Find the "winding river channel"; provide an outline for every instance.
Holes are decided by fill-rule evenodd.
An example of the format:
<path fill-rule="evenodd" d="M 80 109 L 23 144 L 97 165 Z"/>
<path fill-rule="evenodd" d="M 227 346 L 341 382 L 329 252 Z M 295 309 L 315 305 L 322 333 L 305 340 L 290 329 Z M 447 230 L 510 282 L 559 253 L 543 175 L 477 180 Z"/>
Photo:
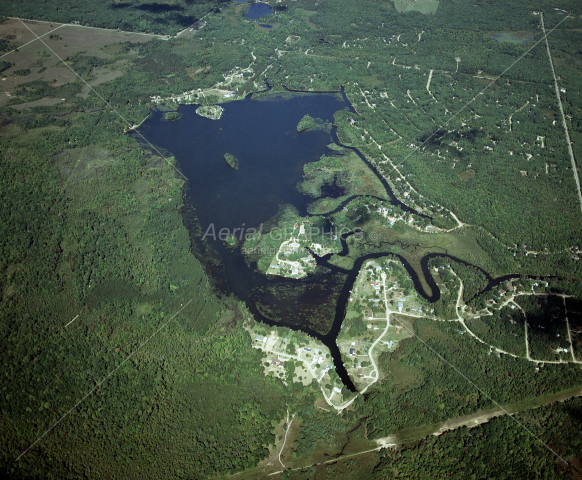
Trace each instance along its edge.
<path fill-rule="evenodd" d="M 218 288 L 225 294 L 233 293 L 244 301 L 257 320 L 302 331 L 319 340 L 329 348 L 337 373 L 346 387 L 352 391 L 356 390 L 343 364 L 336 342 L 345 314 L 350 292 L 362 265 L 368 260 L 390 255 L 398 257 L 408 272 L 419 295 L 431 302 L 440 299 L 440 292 L 427 264 L 433 257 L 446 257 L 461 263 L 469 264 L 449 255 L 437 253 L 427 255 L 421 259 L 422 274 L 432 293 L 426 293 L 416 272 L 404 258 L 387 251 L 368 254 L 357 259 L 350 270 L 329 264 L 329 255 L 315 258 L 318 266 L 315 273 L 301 279 L 291 279 L 264 275 L 236 248 L 231 248 L 216 237 L 221 228 L 229 231 L 274 226 L 284 206 L 292 206 L 299 216 L 306 217 L 312 198 L 298 191 L 297 185 L 302 179 L 303 165 L 316 161 L 322 156 L 335 154 L 327 145 L 339 143 L 335 130 L 311 130 L 298 133 L 296 126 L 305 114 L 332 123 L 334 112 L 344 109 L 356 114 L 342 90 L 336 94 L 323 93 L 272 95 L 255 100 L 250 94 L 245 100 L 223 104 L 224 111 L 220 120 L 212 120 L 195 114 L 197 106 L 180 106 L 180 119 L 171 122 L 164 120 L 162 112 L 154 111 L 139 129 L 148 140 L 176 157 L 182 171 L 188 179 L 185 196 L 184 220 L 190 231 L 197 255 Z M 386 198 L 376 197 L 409 212 L 414 211 L 397 199 L 386 181 L 356 148 L 347 147 L 356 152 L 381 182 L 386 192 Z M 240 162 L 237 170 L 230 168 L 224 160 L 224 153 L 234 154 Z M 507 276 L 495 279 L 480 269 L 489 281 L 485 291 L 514 276 Z M 352 195 L 326 215 L 340 210 L 356 197 Z M 341 238 L 343 249 L 339 256 L 348 254 L 347 236 Z"/>

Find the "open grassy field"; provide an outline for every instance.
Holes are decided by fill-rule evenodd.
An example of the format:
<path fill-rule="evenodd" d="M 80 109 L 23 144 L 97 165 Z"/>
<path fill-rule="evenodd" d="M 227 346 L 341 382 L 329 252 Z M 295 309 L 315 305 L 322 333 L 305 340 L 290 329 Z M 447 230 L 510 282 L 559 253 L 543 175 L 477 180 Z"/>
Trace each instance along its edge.
<path fill-rule="evenodd" d="M 437 11 L 439 4 L 439 0 L 394 0 L 394 5 L 398 12 L 418 11 L 423 14 L 433 14 Z"/>
<path fill-rule="evenodd" d="M 16 19 L 9 19 L 0 24 L 0 37 L 9 38 L 16 51 L 9 51 L 3 54 L 2 60 L 14 63 L 12 67 L 2 72 L 0 87 L 4 92 L 4 96 L 19 85 L 37 80 L 49 82 L 53 86 L 58 86 L 75 81 L 78 77 L 54 55 L 52 50 L 63 59 L 76 54 L 107 60 L 119 55 L 120 51 L 117 45 L 126 42 L 147 42 L 159 36 L 86 27 L 78 25 L 65 25 L 57 23 L 26 21 L 22 22 Z M 121 75 L 124 69 L 119 63 L 109 68 L 101 68 L 95 72 L 92 86 L 109 81 Z M 30 70 L 29 75 L 14 75 L 14 71 Z M 128 52 L 129 57 L 138 53 Z M 46 43 L 50 49 L 45 46 L 42 42 Z M 43 38 L 38 41 L 37 36 Z"/>

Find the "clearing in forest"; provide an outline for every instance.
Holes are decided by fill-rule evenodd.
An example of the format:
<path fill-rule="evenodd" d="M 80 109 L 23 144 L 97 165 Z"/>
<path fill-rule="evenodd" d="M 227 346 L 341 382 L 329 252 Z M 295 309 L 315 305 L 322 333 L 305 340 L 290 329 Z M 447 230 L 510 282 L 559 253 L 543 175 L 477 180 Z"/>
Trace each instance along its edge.
<path fill-rule="evenodd" d="M 398 12 L 418 11 L 423 14 L 433 14 L 437 11 L 439 4 L 438 0 L 394 0 L 394 5 Z"/>

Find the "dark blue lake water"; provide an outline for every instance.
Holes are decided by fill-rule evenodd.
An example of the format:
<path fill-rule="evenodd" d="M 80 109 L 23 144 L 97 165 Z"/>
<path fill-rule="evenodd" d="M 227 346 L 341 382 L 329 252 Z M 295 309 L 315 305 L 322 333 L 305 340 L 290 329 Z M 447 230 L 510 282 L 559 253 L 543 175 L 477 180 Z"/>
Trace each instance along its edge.
<path fill-rule="evenodd" d="M 224 111 L 220 120 L 212 120 L 195 114 L 197 106 L 180 106 L 181 119 L 171 122 L 163 121 L 163 114 L 155 111 L 139 130 L 154 144 L 170 151 L 177 159 L 181 169 L 189 180 L 188 195 L 197 207 L 197 215 L 204 230 L 211 222 L 218 228 L 257 227 L 275 215 L 280 205 L 291 204 L 304 214 L 311 198 L 298 192 L 296 185 L 301 180 L 303 165 L 318 160 L 323 153 L 333 154 L 326 146 L 332 142 L 331 134 L 318 130 L 298 133 L 296 127 L 302 117 L 306 114 L 332 122 L 334 111 L 346 108 L 346 104 L 334 94 L 297 95 L 285 100 L 251 100 L 250 96 L 244 100 L 224 104 Z M 224 153 L 231 153 L 239 159 L 239 170 L 234 170 L 226 164 Z"/>
<path fill-rule="evenodd" d="M 273 10 L 271 6 L 267 4 L 258 2 L 257 3 L 251 4 L 248 8 L 244 16 L 244 17 L 255 20 L 262 17 L 267 15 L 272 14 Z"/>

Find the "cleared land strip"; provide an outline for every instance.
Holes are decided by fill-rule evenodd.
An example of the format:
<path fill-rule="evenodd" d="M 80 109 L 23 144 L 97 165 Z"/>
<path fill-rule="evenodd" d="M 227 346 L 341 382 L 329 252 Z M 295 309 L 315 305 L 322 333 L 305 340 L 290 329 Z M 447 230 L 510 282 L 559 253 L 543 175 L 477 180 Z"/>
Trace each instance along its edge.
<path fill-rule="evenodd" d="M 488 422 L 494 418 L 505 415 L 507 411 L 510 415 L 545 406 L 557 402 L 563 402 L 569 399 L 582 396 L 582 390 L 578 387 L 553 394 L 545 395 L 515 403 L 504 407 L 505 411 L 499 408 L 491 409 L 452 419 L 433 425 L 419 427 L 402 431 L 397 434 L 371 441 L 369 446 L 378 445 L 374 448 L 366 449 L 360 452 L 337 457 L 319 463 L 300 466 L 287 469 L 287 471 L 295 471 L 302 470 L 311 466 L 317 466 L 335 462 L 386 448 L 393 448 L 400 445 L 417 441 L 432 435 L 438 436 L 445 432 L 466 426 L 472 428 Z M 284 469 L 265 474 L 263 478 L 283 473 Z M 240 475 L 236 473 L 233 477 Z"/>
<path fill-rule="evenodd" d="M 434 425 L 405 430 L 397 434 L 376 440 L 379 445 L 386 447 L 412 442 L 431 435 L 438 436 L 447 431 L 454 430 L 465 426 L 471 428 L 486 423 L 494 418 L 508 414 L 513 415 L 520 412 L 541 407 L 556 402 L 562 402 L 573 398 L 582 396 L 582 389 L 578 387 L 553 394 L 544 395 L 531 399 L 527 399 L 507 406 L 503 409 L 497 408 L 482 411 L 452 419 L 447 420 Z"/>
<path fill-rule="evenodd" d="M 572 361 L 578 363 L 580 363 L 576 361 L 574 350 L 571 333 L 570 325 L 567 314 L 568 314 L 567 309 L 566 300 L 566 296 L 562 297 L 563 301 L 564 309 L 566 316 L 565 318 L 566 322 L 567 330 L 568 334 L 568 338 L 570 345 L 570 349 L 572 357 Z"/>
<path fill-rule="evenodd" d="M 544 22 L 543 12 L 540 12 L 542 29 L 544 33 L 550 65 L 554 79 L 554 86 L 562 118 L 562 121 L 566 137 L 568 149 L 570 155 L 573 173 L 577 188 L 577 192 L 579 199 L 581 209 L 582 211 L 582 193 L 579 176 L 568 129 L 564 112 L 563 105 L 561 100 L 559 87 L 552 58 Z"/>
<path fill-rule="evenodd" d="M 432 68 L 429 73 L 428 81 L 427 82 L 426 89 L 430 96 L 434 99 L 437 104 L 438 102 L 438 101 L 431 92 L 430 89 L 430 85 L 432 78 L 434 70 Z"/>

